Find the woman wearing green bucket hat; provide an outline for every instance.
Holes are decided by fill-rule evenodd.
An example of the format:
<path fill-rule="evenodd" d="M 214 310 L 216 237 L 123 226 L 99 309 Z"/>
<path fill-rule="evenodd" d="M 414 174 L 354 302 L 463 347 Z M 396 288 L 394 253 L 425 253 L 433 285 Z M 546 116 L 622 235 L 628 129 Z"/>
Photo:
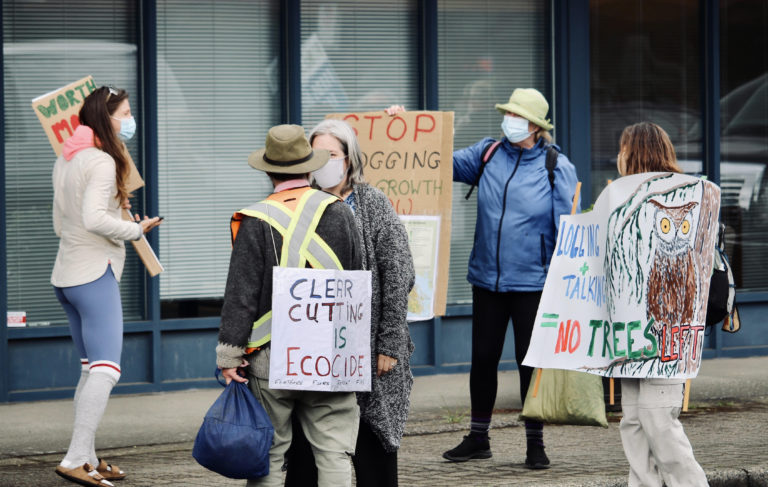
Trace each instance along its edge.
<path fill-rule="evenodd" d="M 488 434 L 496 396 L 498 368 L 509 319 L 513 325 L 515 352 L 520 378 L 521 400 L 525 399 L 533 369 L 521 365 L 529 344 L 535 317 L 553 249 L 560 215 L 570 213 L 577 180 L 575 167 L 553 144 L 549 131 L 554 127 L 546 117 L 550 105 L 537 89 L 514 89 L 508 101 L 494 106 L 503 116 L 501 126 L 504 136 L 500 141 L 486 138 L 469 147 L 455 151 L 453 157 L 453 179 L 471 185 L 467 198 L 477 185 L 477 217 L 474 243 L 469 262 L 468 279 L 473 289 L 472 358 L 470 377 L 471 414 L 471 431 L 457 447 L 445 452 L 442 457 L 455 462 L 492 457 Z M 527 452 L 525 465 L 534 469 L 548 468 L 549 460 L 544 451 L 542 422 L 526 421 Z M 391 107 L 388 112 L 392 113 L 403 107 Z"/>

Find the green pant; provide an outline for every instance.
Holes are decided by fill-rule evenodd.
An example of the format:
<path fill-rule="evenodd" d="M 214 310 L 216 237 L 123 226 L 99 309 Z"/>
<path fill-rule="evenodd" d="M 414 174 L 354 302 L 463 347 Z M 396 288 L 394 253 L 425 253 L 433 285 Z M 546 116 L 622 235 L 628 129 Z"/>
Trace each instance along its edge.
<path fill-rule="evenodd" d="M 354 452 L 358 430 L 359 414 L 355 393 L 350 392 L 324 392 L 269 389 L 269 380 L 255 378 L 249 374 L 249 388 L 263 406 L 271 419 L 274 430 L 273 444 L 270 450 L 270 474 L 266 477 L 247 481 L 247 487 L 262 486 L 283 486 L 283 475 L 282 468 L 286 451 L 290 447 L 292 432 L 291 413 L 295 411 L 307 439 L 312 447 L 318 471 L 318 487 L 334 487 L 351 486 L 351 456 Z"/>

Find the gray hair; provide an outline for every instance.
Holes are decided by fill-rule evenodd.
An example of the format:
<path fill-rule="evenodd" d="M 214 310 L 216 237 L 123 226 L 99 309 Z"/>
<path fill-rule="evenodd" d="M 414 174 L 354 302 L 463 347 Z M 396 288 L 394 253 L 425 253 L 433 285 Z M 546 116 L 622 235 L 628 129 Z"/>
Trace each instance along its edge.
<path fill-rule="evenodd" d="M 347 186 L 344 190 L 350 189 L 356 184 L 360 184 L 364 183 L 362 153 L 355 132 L 349 124 L 341 120 L 327 119 L 321 122 L 312 129 L 308 137 L 311 145 L 315 137 L 322 135 L 330 135 L 338 140 L 349 161 L 349 165 L 347 173 Z"/>

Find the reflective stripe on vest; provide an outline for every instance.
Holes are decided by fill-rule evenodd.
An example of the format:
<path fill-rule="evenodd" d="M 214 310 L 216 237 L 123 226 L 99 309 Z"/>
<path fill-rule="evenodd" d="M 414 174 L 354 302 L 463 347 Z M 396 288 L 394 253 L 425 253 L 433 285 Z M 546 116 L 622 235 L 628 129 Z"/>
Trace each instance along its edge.
<path fill-rule="evenodd" d="M 335 201 L 339 201 L 337 197 L 315 190 L 307 189 L 301 196 L 296 207 L 293 211 L 280 202 L 268 199 L 237 212 L 233 218 L 237 219 L 237 213 L 261 219 L 278 231 L 283 237 L 282 251 L 279 264 L 282 267 L 304 267 L 308 261 L 313 268 L 322 269 L 334 268 L 341 270 L 342 266 L 334 252 L 320 236 L 316 234 L 315 230 L 326 207 Z M 271 341 L 271 322 L 272 312 L 269 311 L 255 322 L 246 349 L 247 353 Z"/>

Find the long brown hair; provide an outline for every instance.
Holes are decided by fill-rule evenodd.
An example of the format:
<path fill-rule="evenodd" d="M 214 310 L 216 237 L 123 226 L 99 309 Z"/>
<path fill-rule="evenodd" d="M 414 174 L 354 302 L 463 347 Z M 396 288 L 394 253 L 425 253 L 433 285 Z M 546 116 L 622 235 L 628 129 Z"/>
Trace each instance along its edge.
<path fill-rule="evenodd" d="M 631 175 L 646 172 L 670 172 L 681 173 L 682 171 L 677 163 L 676 154 L 672 143 L 667 133 L 658 125 L 648 122 L 641 122 L 626 127 L 623 131 L 620 138 L 620 149 L 619 158 L 623 160 L 623 175 Z"/>
<path fill-rule="evenodd" d="M 116 181 L 117 193 L 116 198 L 120 201 L 131 196 L 128 192 L 126 187 L 129 171 L 129 158 L 126 146 L 114 131 L 110 117 L 117 109 L 122 102 L 128 98 L 128 93 L 124 90 L 102 86 L 86 97 L 79 113 L 80 123 L 89 127 L 93 130 L 96 138 L 95 144 L 114 159 L 116 166 Z"/>

